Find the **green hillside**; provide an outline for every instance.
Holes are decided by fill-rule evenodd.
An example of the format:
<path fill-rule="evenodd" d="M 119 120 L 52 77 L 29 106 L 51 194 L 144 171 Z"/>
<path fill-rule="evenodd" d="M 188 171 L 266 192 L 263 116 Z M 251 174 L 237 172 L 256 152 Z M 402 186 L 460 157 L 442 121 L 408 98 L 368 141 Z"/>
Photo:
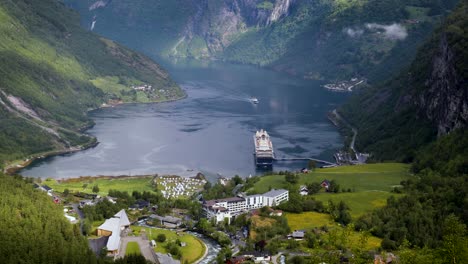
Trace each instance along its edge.
<path fill-rule="evenodd" d="M 96 263 L 96 258 L 89 248 L 86 239 L 80 234 L 79 225 L 71 225 L 64 216 L 62 207 L 53 203 L 50 197 L 43 192 L 38 190 L 34 190 L 32 184 L 27 182 L 19 177 L 6 176 L 0 173 L 0 194 L 2 198 L 2 203 L 0 209 L 0 237 L 1 241 L 0 254 L 2 257 L 2 263 Z"/>
<path fill-rule="evenodd" d="M 467 67 L 468 55 L 466 45 L 468 36 L 466 32 L 468 20 L 466 15 L 468 8 L 468 2 L 464 0 L 447 20 L 419 50 L 415 59 L 409 67 L 396 78 L 371 88 L 355 96 L 339 110 L 359 131 L 356 143 L 358 149 L 372 153 L 375 160 L 389 160 L 412 161 L 418 149 L 441 136 L 457 129 L 466 129 L 468 122 L 466 115 L 468 102 L 467 91 Z"/>
<path fill-rule="evenodd" d="M 69 150 L 73 147 L 82 147 L 93 143 L 93 139 L 78 132 L 92 124 L 85 113 L 100 106 L 104 103 L 139 102 L 154 102 L 183 97 L 183 92 L 170 78 L 165 70 L 148 58 L 132 51 L 114 42 L 85 31 L 80 27 L 78 14 L 64 6 L 63 2 L 52 0 L 0 1 L 0 123 L 0 161 L 21 159 L 35 153 L 45 153 L 57 150 Z M 152 86 L 144 91 L 131 88 L 144 85 Z"/>
<path fill-rule="evenodd" d="M 197 1 L 182 0 L 170 1 L 101 1 L 104 5 L 96 6 L 95 1 L 64 0 L 68 5 L 78 10 L 83 17 L 82 26 L 90 28 L 93 20 L 96 21 L 94 31 L 149 54 L 175 57 L 214 58 L 232 62 L 260 65 L 282 71 L 305 78 L 334 80 L 358 76 L 374 81 L 388 78 L 410 63 L 417 49 L 430 35 L 435 26 L 439 24 L 458 0 L 441 1 L 437 0 L 355 0 L 351 1 L 335 0 L 301 0 L 291 1 L 279 0 L 265 1 L 261 0 Z M 278 18 L 273 16 L 274 9 L 282 5 L 288 10 Z"/>

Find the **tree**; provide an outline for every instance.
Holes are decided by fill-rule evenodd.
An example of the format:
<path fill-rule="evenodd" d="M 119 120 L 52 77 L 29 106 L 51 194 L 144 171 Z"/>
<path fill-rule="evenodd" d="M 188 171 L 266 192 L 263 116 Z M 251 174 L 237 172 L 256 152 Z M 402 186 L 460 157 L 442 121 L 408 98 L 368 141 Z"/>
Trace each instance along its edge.
<path fill-rule="evenodd" d="M 292 184 L 294 184 L 298 183 L 299 179 L 299 176 L 295 174 L 288 172 L 287 172 L 285 176 L 285 180 L 288 182 Z"/>
<path fill-rule="evenodd" d="M 64 189 L 64 193 L 63 191 L 64 196 L 68 196 L 70 192 L 69 193 L 69 189 L 65 188 L 67 189 Z"/>
<path fill-rule="evenodd" d="M 443 231 L 443 239 L 442 254 L 446 262 L 454 264 L 461 263 L 468 258 L 468 239 L 467 234 L 466 225 L 460 222 L 458 218 L 452 214 L 446 218 L 444 222 Z"/>
<path fill-rule="evenodd" d="M 308 163 L 308 168 L 311 170 L 315 169 L 317 166 L 317 165 L 316 161 L 312 160 L 311 159 Z"/>
<path fill-rule="evenodd" d="M 244 182 L 242 178 L 238 175 L 235 175 L 232 179 L 233 184 L 234 182 L 234 186 L 238 186 L 236 185 L 241 184 Z"/>
<path fill-rule="evenodd" d="M 309 184 L 307 184 L 307 186 L 308 194 L 310 195 L 318 193 L 322 188 L 321 184 L 318 182 L 313 182 Z"/>
<path fill-rule="evenodd" d="M 340 189 L 340 185 L 334 180 L 331 180 L 329 185 L 328 192 L 331 192 L 338 193 Z"/>
<path fill-rule="evenodd" d="M 87 185 L 89 184 L 85 183 L 83 185 L 82 184 L 83 190 L 87 188 L 89 186 Z"/>
<path fill-rule="evenodd" d="M 166 235 L 164 234 L 158 234 L 157 238 L 156 238 L 158 242 L 162 242 L 161 243 L 166 241 Z"/>

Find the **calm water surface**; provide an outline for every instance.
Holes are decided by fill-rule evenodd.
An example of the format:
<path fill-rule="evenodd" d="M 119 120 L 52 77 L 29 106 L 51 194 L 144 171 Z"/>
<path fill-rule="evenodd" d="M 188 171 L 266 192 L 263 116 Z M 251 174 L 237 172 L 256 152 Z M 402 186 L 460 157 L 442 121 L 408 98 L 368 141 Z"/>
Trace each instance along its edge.
<path fill-rule="evenodd" d="M 326 117 L 326 112 L 334 108 L 346 99 L 346 94 L 330 92 L 320 87 L 320 82 L 300 80 L 284 74 L 244 65 L 232 65 L 213 62 L 181 61 L 165 65 L 176 81 L 186 90 L 188 97 L 180 101 L 157 104 L 132 104 L 97 110 L 90 114 L 97 125 L 86 132 L 96 137 L 100 143 L 97 147 L 76 153 L 53 157 L 37 163 L 22 171 L 24 176 L 63 178 L 91 175 L 132 175 L 154 173 L 163 174 L 167 173 L 188 176 L 201 172 L 213 179 L 219 174 L 230 177 L 236 174 L 246 176 L 261 173 L 255 170 L 253 155 L 253 135 L 256 130 L 264 128 L 271 134 L 277 157 L 316 157 L 332 161 L 333 151 L 343 146 L 343 141 L 339 134 Z M 297 163 L 276 163 L 274 170 L 297 169 L 306 165 L 302 162 Z M 251 96 L 257 97 L 260 102 L 257 106 L 249 101 Z"/>

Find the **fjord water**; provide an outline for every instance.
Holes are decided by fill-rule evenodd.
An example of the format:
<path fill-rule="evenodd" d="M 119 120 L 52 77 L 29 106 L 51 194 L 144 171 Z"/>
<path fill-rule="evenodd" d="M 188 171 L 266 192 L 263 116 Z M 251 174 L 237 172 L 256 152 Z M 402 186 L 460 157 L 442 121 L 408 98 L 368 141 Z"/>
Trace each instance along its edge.
<path fill-rule="evenodd" d="M 343 141 L 336 129 L 326 118 L 326 113 L 334 108 L 345 100 L 347 94 L 330 92 L 320 87 L 320 82 L 299 79 L 285 74 L 250 66 L 183 60 L 165 65 L 178 84 L 186 90 L 188 97 L 178 101 L 155 104 L 130 104 L 96 110 L 89 114 L 97 124 L 86 132 L 96 137 L 100 143 L 96 147 L 75 153 L 52 157 L 36 163 L 20 172 L 26 176 L 60 178 L 83 176 L 108 175 L 173 174 L 191 177 L 200 171 L 213 180 L 217 174 L 230 177 L 236 174 L 243 176 L 258 174 L 255 167 L 253 156 L 253 133 L 259 129 L 266 129 L 271 135 L 277 157 L 315 157 L 332 161 L 333 151 L 342 147 Z M 300 169 L 306 162 L 275 163 L 274 170 Z M 256 105 L 249 102 L 252 96 L 258 98 L 260 103 Z"/>

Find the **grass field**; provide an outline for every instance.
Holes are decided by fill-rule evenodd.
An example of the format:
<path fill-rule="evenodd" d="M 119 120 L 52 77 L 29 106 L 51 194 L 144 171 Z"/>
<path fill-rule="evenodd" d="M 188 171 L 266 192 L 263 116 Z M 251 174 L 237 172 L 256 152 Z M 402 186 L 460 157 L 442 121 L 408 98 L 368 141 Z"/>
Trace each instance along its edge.
<path fill-rule="evenodd" d="M 206 249 L 204 243 L 196 237 L 189 234 L 183 233 L 176 234 L 176 232 L 164 229 L 147 228 L 135 226 L 131 226 L 134 233 L 138 235 L 142 232 L 146 232 L 146 234 L 150 240 L 154 239 L 156 241 L 157 235 L 162 234 L 166 234 L 166 241 L 162 243 L 158 242 L 155 250 L 156 252 L 167 253 L 165 246 L 166 246 L 168 242 L 178 239 L 182 242 L 186 243 L 186 247 L 180 247 L 182 255 L 181 263 L 186 263 L 184 262 L 192 263 L 199 259 L 203 256 Z"/>
<path fill-rule="evenodd" d="M 328 214 L 319 213 L 315 212 L 303 212 L 305 213 L 298 214 L 286 213 L 285 215 L 288 221 L 288 225 L 290 226 L 291 230 L 312 230 L 310 229 L 326 226 L 331 230 L 334 230 L 339 233 L 343 231 L 343 228 L 333 221 Z M 381 239 L 376 237 L 369 236 L 367 242 L 365 246 L 367 250 L 375 249 L 379 248 L 381 243 Z M 364 234 L 354 231 L 350 233 L 349 238 L 350 243 L 357 245 Z M 304 248 L 305 252 L 311 249 Z"/>
<path fill-rule="evenodd" d="M 135 242 L 131 241 L 133 242 L 128 242 L 125 255 L 129 255 L 134 254 L 139 255 L 141 254 L 139 246 L 137 242 Z"/>
<path fill-rule="evenodd" d="M 351 166 L 343 166 L 316 170 L 307 174 L 300 174 L 298 186 L 313 182 L 321 182 L 326 179 L 329 180 L 334 180 L 340 185 L 341 189 L 349 189 L 353 192 L 335 193 L 327 193 L 322 191 L 313 196 L 318 200 L 325 202 L 329 200 L 336 202 L 343 200 L 349 205 L 352 217 L 356 218 L 373 209 L 384 206 L 388 197 L 392 195 L 399 196 L 390 192 L 394 187 L 399 185 L 401 181 L 410 177 L 409 166 L 405 164 L 395 163 L 381 163 L 377 164 L 371 164 Z M 271 188 L 286 188 L 287 184 L 283 175 L 269 175 L 261 178 L 250 191 L 256 193 L 263 193 L 267 191 Z"/>
<path fill-rule="evenodd" d="M 108 177 L 104 178 L 91 177 L 87 177 L 72 179 L 65 180 L 60 182 L 54 179 L 47 179 L 42 183 L 49 186 L 55 190 L 55 191 L 62 192 L 67 189 L 71 192 L 81 192 L 92 193 L 93 186 L 97 185 L 99 188 L 99 195 L 107 195 L 110 189 L 121 191 L 125 191 L 131 194 L 133 191 L 137 191 L 141 192 L 146 191 L 155 191 L 151 183 L 153 176 L 145 176 L 139 177 L 133 176 L 135 177 Z M 87 185 L 84 189 L 83 186 L 86 184 Z"/>
<path fill-rule="evenodd" d="M 331 218 L 328 214 L 313 212 L 303 212 L 305 213 L 297 214 L 289 213 L 285 213 L 286 219 L 287 217 L 289 227 L 293 230 L 299 230 L 310 229 L 315 227 L 328 226 L 335 226 L 336 224 Z"/>

